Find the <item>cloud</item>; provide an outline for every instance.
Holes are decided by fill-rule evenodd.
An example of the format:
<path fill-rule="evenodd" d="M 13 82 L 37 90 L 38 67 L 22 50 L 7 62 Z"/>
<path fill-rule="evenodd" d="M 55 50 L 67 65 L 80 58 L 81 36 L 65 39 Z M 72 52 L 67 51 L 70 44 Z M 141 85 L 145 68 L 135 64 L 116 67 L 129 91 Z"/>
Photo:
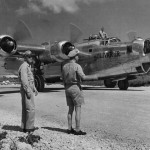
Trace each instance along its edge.
<path fill-rule="evenodd" d="M 21 6 L 18 10 L 17 8 L 16 13 L 20 16 L 27 14 L 35 12 L 34 13 L 46 14 L 46 11 L 42 10 L 36 3 L 30 3 L 27 7 L 23 7 Z"/>
<path fill-rule="evenodd" d="M 83 3 L 84 4 L 89 5 L 91 3 L 103 3 L 117 1 L 115 0 L 26 0 L 27 2 L 27 7 L 24 7 L 20 6 L 20 7 L 17 11 L 16 10 L 17 14 L 22 15 L 29 13 L 33 13 L 31 12 L 38 13 L 43 13 L 41 14 L 51 11 L 54 13 L 61 13 L 63 11 L 70 13 L 74 13 L 78 11 L 80 8 L 79 9 L 79 4 Z"/>

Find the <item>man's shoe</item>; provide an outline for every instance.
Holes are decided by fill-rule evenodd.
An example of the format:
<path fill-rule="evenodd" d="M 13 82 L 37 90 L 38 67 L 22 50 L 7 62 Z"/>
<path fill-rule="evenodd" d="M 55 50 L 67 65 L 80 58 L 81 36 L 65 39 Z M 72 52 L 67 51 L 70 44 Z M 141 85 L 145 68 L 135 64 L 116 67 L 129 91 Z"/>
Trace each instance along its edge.
<path fill-rule="evenodd" d="M 70 131 L 68 128 L 67 133 L 70 134 L 74 134 L 76 131 L 72 128 Z"/>
<path fill-rule="evenodd" d="M 80 130 L 81 131 L 75 131 L 75 133 L 73 134 L 78 135 L 86 135 L 86 132 L 84 132 Z"/>

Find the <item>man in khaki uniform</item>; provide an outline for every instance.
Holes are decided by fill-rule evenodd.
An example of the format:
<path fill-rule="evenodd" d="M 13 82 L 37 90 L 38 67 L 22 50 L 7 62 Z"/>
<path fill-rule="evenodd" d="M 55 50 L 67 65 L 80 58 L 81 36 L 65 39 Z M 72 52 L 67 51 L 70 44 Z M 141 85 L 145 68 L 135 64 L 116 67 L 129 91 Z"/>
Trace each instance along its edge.
<path fill-rule="evenodd" d="M 70 59 L 69 61 L 65 62 L 62 66 L 62 76 L 64 84 L 66 96 L 67 106 L 69 107 L 68 116 L 67 114 L 68 122 L 68 131 L 67 129 L 68 134 L 83 135 L 87 134 L 86 133 L 86 132 L 81 131 L 80 127 L 81 113 L 81 105 L 84 104 L 84 98 L 81 86 L 81 80 L 95 80 L 99 79 L 97 77 L 93 77 L 87 76 L 84 74 L 82 69 L 80 65 L 75 62 L 77 62 L 79 58 L 78 57 L 79 50 L 78 50 L 74 48 L 72 51 L 72 48 L 68 55 Z M 76 129 L 75 131 L 72 127 L 72 117 L 74 109 L 75 107 L 75 115 Z"/>
<path fill-rule="evenodd" d="M 19 75 L 20 83 L 21 81 L 21 86 L 20 90 L 22 99 L 22 122 L 21 126 L 23 130 L 23 132 L 29 132 L 34 131 L 35 112 L 34 95 L 34 91 L 36 96 L 38 93 L 35 87 L 34 82 L 34 78 L 33 74 L 31 70 L 31 66 L 30 66 L 32 62 L 31 51 L 29 51 L 29 50 L 24 53 L 24 62 L 20 67 L 18 71 Z"/>

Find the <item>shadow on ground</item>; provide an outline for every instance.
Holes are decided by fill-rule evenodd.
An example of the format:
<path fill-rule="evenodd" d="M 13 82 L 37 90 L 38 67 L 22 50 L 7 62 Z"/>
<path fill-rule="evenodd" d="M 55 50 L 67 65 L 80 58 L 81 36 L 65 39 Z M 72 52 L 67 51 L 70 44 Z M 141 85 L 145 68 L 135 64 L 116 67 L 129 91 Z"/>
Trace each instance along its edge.
<path fill-rule="evenodd" d="M 20 93 L 20 90 L 16 90 L 18 91 L 4 91 L 0 92 L 0 94 L 9 94 L 16 93 Z"/>
<path fill-rule="evenodd" d="M 5 125 L 1 128 L 5 130 L 18 131 L 22 132 L 22 130 L 20 126 L 15 126 L 9 125 Z"/>
<path fill-rule="evenodd" d="M 59 91 L 64 90 L 64 88 L 45 88 L 43 92 L 41 93 L 54 92 L 61 92 Z"/>
<path fill-rule="evenodd" d="M 42 127 L 43 129 L 47 129 L 48 130 L 60 132 L 67 133 L 67 130 L 65 129 L 56 128 L 50 127 Z"/>
<path fill-rule="evenodd" d="M 110 90 L 115 91 L 144 91 L 144 90 L 130 89 L 130 88 L 126 90 L 121 90 L 118 88 L 112 88 L 98 87 L 84 87 L 81 89 L 86 90 L 107 90 L 112 91 Z"/>

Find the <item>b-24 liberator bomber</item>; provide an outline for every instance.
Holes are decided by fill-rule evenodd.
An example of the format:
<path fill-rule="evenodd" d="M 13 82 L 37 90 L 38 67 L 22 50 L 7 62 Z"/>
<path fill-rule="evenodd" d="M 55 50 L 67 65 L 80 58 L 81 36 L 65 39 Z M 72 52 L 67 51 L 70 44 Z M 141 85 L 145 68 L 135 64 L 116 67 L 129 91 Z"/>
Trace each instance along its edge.
<path fill-rule="evenodd" d="M 79 63 L 82 67 L 85 74 L 93 77 L 97 76 L 99 80 L 103 80 L 106 87 L 110 88 L 114 88 L 117 83 L 120 90 L 127 90 L 129 85 L 128 81 L 134 79 L 141 74 L 145 74 L 149 72 L 150 64 L 150 39 L 135 38 L 132 42 L 125 43 L 120 41 L 117 37 L 113 37 L 103 40 L 99 38 L 91 39 L 90 38 L 85 40 L 81 43 L 77 43 L 78 39 L 81 35 L 81 30 L 71 23 L 70 41 L 60 41 L 52 43 L 43 43 L 42 45 L 38 45 L 20 44 L 24 39 L 31 37 L 31 34 L 28 28 L 23 21 L 19 21 L 19 24 L 16 31 L 11 35 L 0 35 L 0 58 L 4 63 L 3 67 L 8 71 L 12 72 L 16 74 L 19 67 L 22 62 L 22 56 L 23 52 L 27 50 L 31 50 L 33 55 L 34 62 L 33 70 L 35 78 L 35 85 L 39 91 L 43 91 L 45 83 L 50 83 L 57 82 L 61 81 L 61 63 L 69 59 L 67 55 L 65 55 L 66 51 L 71 47 L 76 47 L 80 50 L 79 57 Z"/>

